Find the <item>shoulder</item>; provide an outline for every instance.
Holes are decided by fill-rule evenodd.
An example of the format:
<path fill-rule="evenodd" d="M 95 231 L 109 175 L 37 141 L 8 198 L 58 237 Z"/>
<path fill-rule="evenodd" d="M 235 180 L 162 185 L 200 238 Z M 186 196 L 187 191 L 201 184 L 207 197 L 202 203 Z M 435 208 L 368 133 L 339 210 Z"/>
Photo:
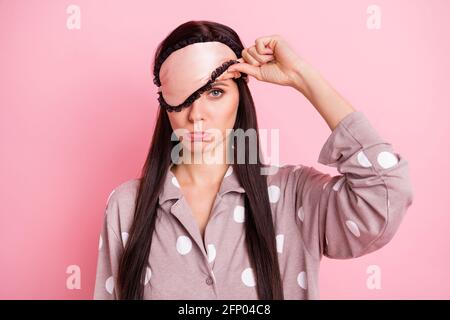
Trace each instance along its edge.
<path fill-rule="evenodd" d="M 311 169 L 311 167 L 303 164 L 285 164 L 287 165 L 277 166 L 274 165 L 265 167 L 266 168 L 267 182 L 268 186 L 274 185 L 281 188 L 285 188 L 289 186 L 293 187 L 302 177 L 306 176 Z"/>
<path fill-rule="evenodd" d="M 301 200 L 304 195 L 312 193 L 315 195 L 321 194 L 324 185 L 331 179 L 331 175 L 321 171 L 312 166 L 301 164 L 288 164 L 286 165 L 276 167 L 272 166 L 270 174 L 267 175 L 267 182 L 269 197 L 269 201 L 277 206 L 290 205 Z M 283 209 L 285 207 L 279 207 Z"/>
<path fill-rule="evenodd" d="M 131 179 L 121 183 L 116 186 L 111 192 L 109 196 L 107 201 L 107 205 L 114 203 L 123 203 L 127 202 L 134 201 L 139 187 L 140 180 L 136 178 L 137 179 Z"/>
<path fill-rule="evenodd" d="M 112 226 L 117 226 L 118 222 L 123 226 L 120 228 L 126 228 L 132 221 L 134 213 L 136 203 L 136 199 L 140 183 L 140 179 L 136 178 L 125 181 L 119 184 L 113 189 L 108 197 L 107 202 L 107 206 L 106 211 L 108 223 Z"/>

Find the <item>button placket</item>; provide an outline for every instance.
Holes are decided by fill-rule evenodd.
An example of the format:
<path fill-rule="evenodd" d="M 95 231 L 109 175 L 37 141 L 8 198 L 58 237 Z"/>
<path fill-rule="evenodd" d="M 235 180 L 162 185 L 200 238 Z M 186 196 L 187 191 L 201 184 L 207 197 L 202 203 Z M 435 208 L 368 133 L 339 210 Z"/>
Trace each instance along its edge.
<path fill-rule="evenodd" d="M 214 220 L 219 212 L 222 210 L 221 207 L 220 202 L 221 204 L 222 199 L 218 193 L 217 194 L 213 204 L 209 219 L 208 220 L 206 224 L 205 229 L 204 236 L 202 240 L 204 244 L 203 249 L 204 247 L 204 253 L 207 264 L 208 262 L 208 267 L 211 268 L 209 260 L 209 256 L 210 252 L 208 250 L 208 246 L 214 243 L 212 242 L 214 241 L 210 241 L 211 235 L 210 237 L 211 229 L 212 227 L 213 229 L 212 234 L 214 234 Z"/>

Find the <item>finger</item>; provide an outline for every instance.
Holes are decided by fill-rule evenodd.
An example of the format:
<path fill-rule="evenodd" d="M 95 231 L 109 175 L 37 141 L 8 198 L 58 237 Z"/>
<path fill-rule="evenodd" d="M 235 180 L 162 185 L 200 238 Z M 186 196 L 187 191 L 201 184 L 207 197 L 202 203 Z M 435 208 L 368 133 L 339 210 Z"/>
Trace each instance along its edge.
<path fill-rule="evenodd" d="M 229 72 L 226 71 L 218 77 L 217 76 L 216 81 L 221 81 L 230 79 L 235 78 L 239 78 L 241 76 L 240 72 L 237 71 Z"/>
<path fill-rule="evenodd" d="M 260 49 L 262 53 L 268 50 L 272 51 L 272 54 L 275 50 L 275 47 L 277 43 L 280 39 L 279 35 L 275 34 L 274 34 L 272 35 L 271 35 L 260 37 L 255 40 L 255 44 L 259 52 Z"/>
<path fill-rule="evenodd" d="M 273 51 L 271 47 L 270 49 L 270 38 L 263 37 L 261 38 L 256 39 L 255 44 L 256 49 L 258 53 L 262 55 L 265 54 L 273 54 Z"/>
<path fill-rule="evenodd" d="M 247 63 L 257 67 L 261 66 L 260 65 L 260 64 L 249 52 L 247 48 L 242 51 L 242 55 L 245 60 Z"/>
<path fill-rule="evenodd" d="M 231 65 L 228 69 L 228 71 L 236 71 L 250 75 L 258 79 L 258 80 L 261 79 L 260 70 L 260 68 L 244 62 L 243 63 L 239 63 Z"/>
<path fill-rule="evenodd" d="M 272 60 L 273 60 L 273 55 L 269 54 L 266 54 L 262 55 L 258 53 L 256 48 L 255 46 L 251 46 L 248 51 L 251 56 L 256 60 L 258 61 L 260 65 Z"/>

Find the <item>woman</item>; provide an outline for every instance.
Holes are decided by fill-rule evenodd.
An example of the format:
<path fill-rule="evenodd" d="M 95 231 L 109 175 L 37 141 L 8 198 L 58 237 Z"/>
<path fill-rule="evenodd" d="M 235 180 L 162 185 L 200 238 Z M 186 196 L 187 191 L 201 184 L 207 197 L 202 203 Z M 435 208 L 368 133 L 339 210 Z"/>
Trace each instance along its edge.
<path fill-rule="evenodd" d="M 318 299 L 318 270 L 322 255 L 339 259 L 358 257 L 383 247 L 392 238 L 413 198 L 407 161 L 393 150 L 391 144 L 381 139 L 362 112 L 353 109 L 321 76 L 314 68 L 296 54 L 279 35 L 258 38 L 253 46 L 245 49 L 236 32 L 224 25 L 208 21 L 190 21 L 179 26 L 158 46 L 154 62 L 154 81 L 159 87 L 160 108 L 151 146 L 140 178 L 127 181 L 116 187 L 109 196 L 100 243 L 94 299 Z M 249 76 L 267 82 L 295 88 L 307 98 L 324 119 L 332 131 L 319 156 L 319 163 L 336 167 L 342 175 L 331 176 L 305 165 L 288 165 L 272 170 L 261 161 L 256 111 L 247 83 Z M 232 137 L 231 130 L 256 132 L 256 140 L 245 140 L 243 161 L 235 161 L 242 148 Z M 229 163 L 230 152 L 235 160 Z M 256 151 L 257 161 L 251 160 Z M 206 158 L 192 162 L 192 158 Z M 208 157 L 216 161 L 203 161 Z"/>

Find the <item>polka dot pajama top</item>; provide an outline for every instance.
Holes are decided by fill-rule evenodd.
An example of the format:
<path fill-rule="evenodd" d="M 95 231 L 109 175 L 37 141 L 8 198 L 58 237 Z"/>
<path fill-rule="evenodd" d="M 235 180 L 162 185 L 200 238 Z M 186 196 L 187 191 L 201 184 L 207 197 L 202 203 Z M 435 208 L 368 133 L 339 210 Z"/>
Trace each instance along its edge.
<path fill-rule="evenodd" d="M 408 163 L 400 154 L 394 152 L 392 145 L 381 138 L 361 111 L 354 111 L 345 117 L 334 129 L 326 141 L 319 155 L 318 162 L 336 168 L 340 174 L 333 176 L 320 172 L 313 167 L 301 165 L 287 165 L 280 167 L 267 177 L 269 199 L 274 221 L 276 245 L 285 299 L 319 299 L 318 276 L 321 256 L 338 259 L 356 258 L 379 249 L 392 239 L 413 199 L 413 193 L 410 181 Z M 205 230 L 204 240 L 187 202 L 180 190 L 176 177 L 169 169 L 159 199 L 156 224 L 145 277 L 144 299 L 257 299 L 254 274 L 246 251 L 244 222 L 246 217 L 244 206 L 244 191 L 230 166 L 223 179 Z M 119 260 L 128 236 L 134 210 L 134 200 L 137 193 L 138 179 L 133 179 L 118 185 L 109 196 L 100 238 L 94 299 L 117 299 L 116 284 Z"/>

